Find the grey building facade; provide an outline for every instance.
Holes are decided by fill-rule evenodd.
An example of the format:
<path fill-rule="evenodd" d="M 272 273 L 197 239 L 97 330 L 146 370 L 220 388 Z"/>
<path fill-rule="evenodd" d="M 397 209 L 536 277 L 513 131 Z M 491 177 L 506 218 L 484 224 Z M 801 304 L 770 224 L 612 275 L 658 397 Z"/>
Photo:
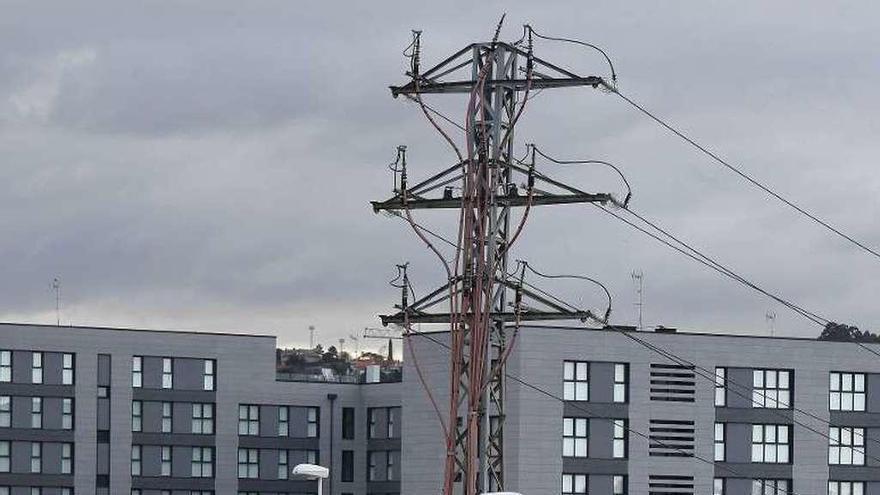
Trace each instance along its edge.
<path fill-rule="evenodd" d="M 314 462 L 331 467 L 331 478 L 325 485 L 325 492 L 333 495 L 400 494 L 402 420 L 399 383 L 321 383 L 278 380 L 275 368 L 275 338 L 270 336 L 4 324 L 0 325 L 0 495 L 136 494 L 143 495 L 315 494 L 316 483 L 289 477 L 290 470 L 300 462 Z"/>
<path fill-rule="evenodd" d="M 819 341 L 811 339 L 756 337 L 675 332 L 636 332 L 613 329 L 522 327 L 507 366 L 504 450 L 506 489 L 527 494 L 750 495 L 754 494 L 847 495 L 880 494 L 880 357 L 852 343 Z M 414 335 L 407 350 L 402 403 L 405 416 L 402 493 L 440 493 L 444 445 L 439 422 L 412 367 L 414 352 L 424 375 L 432 377 L 431 390 L 442 406 L 448 396 L 446 333 Z M 866 344 L 879 353 L 880 345 Z"/>

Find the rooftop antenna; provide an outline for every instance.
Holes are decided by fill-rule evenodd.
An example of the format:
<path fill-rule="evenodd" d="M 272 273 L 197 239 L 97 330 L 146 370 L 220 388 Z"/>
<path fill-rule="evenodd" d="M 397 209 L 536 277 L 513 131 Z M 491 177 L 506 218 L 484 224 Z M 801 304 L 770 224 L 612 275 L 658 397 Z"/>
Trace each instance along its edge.
<path fill-rule="evenodd" d="M 55 292 L 56 320 L 56 325 L 60 327 L 60 292 L 61 286 L 59 277 L 54 277 L 52 286 Z"/>
<path fill-rule="evenodd" d="M 350 333 L 349 337 L 349 341 L 351 341 L 355 343 L 355 358 L 359 355 L 360 351 L 360 347 L 359 338 L 355 335 Z"/>
<path fill-rule="evenodd" d="M 644 290 L 643 292 L 644 274 L 642 270 L 632 270 L 631 276 L 635 285 L 637 300 L 634 304 L 638 312 L 638 323 L 637 330 L 643 330 L 643 298 Z"/>
<path fill-rule="evenodd" d="M 777 315 L 776 312 L 772 310 L 768 310 L 765 315 L 765 320 L 767 323 L 771 337 L 775 335 L 775 327 Z"/>
<path fill-rule="evenodd" d="M 309 339 L 309 348 L 314 350 L 315 346 L 315 328 L 313 325 L 309 325 L 308 329 L 310 334 Z"/>

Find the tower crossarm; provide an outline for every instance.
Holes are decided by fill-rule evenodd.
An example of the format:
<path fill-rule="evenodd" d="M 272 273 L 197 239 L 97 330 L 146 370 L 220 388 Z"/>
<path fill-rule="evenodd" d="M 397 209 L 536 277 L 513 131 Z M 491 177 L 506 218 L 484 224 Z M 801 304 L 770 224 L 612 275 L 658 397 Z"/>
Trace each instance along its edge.
<path fill-rule="evenodd" d="M 473 58 L 474 48 L 479 46 L 481 54 L 493 48 L 493 42 L 470 44 L 430 69 L 418 75 L 418 84 L 414 80 L 402 85 L 389 87 L 393 96 L 421 94 L 454 93 L 469 93 L 473 90 L 475 83 L 470 70 L 474 62 Z M 604 78 L 596 76 L 582 76 L 548 62 L 532 54 L 534 66 L 531 82 L 524 74 L 517 78 L 489 78 L 482 82 L 483 87 L 490 89 L 497 87 L 523 92 L 530 84 L 532 90 L 584 86 L 599 87 L 605 84 Z M 508 43 L 498 42 L 494 44 L 496 49 L 500 47 L 525 59 L 530 55 L 517 46 Z"/>

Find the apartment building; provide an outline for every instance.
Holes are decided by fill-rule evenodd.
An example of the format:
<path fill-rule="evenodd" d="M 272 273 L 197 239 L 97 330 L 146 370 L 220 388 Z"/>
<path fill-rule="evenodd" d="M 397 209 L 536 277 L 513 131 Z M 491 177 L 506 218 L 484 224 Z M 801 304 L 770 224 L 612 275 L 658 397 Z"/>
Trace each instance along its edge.
<path fill-rule="evenodd" d="M 880 357 L 855 344 L 794 338 L 755 337 L 677 332 L 666 328 L 652 333 L 623 328 L 605 329 L 522 327 L 508 364 L 504 445 L 506 489 L 528 494 L 674 495 L 873 495 L 880 494 Z M 438 418 L 411 367 L 414 351 L 425 376 L 444 376 L 449 352 L 442 346 L 448 335 L 440 332 L 412 337 L 404 371 L 403 493 L 437 493 L 443 475 L 438 463 L 445 453 Z M 442 405 L 448 395 L 448 383 L 432 379 L 432 392 Z M 880 353 L 880 345 L 868 344 L 869 349 Z"/>
<path fill-rule="evenodd" d="M 135 495 L 276 495 L 316 493 L 316 483 L 290 477 L 292 467 L 305 461 L 331 467 L 331 478 L 325 483 L 325 492 L 333 495 L 400 494 L 402 421 L 399 383 L 350 383 L 295 381 L 275 374 L 275 336 L 0 324 L 0 495 L 130 494 Z"/>

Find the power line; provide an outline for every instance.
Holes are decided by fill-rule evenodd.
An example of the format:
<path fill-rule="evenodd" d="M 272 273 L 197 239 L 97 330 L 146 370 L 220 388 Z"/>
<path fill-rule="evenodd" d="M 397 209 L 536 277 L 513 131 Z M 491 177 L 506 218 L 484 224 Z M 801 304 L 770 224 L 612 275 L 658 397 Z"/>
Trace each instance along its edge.
<path fill-rule="evenodd" d="M 681 240 L 656 224 L 629 209 L 625 210 L 669 239 L 665 239 L 659 235 L 639 225 L 610 209 L 600 205 L 594 205 L 601 210 L 626 224 L 685 256 L 719 273 L 780 303 L 805 318 L 820 326 L 828 325 L 829 320 L 762 288 L 746 279 L 730 269 Z"/>
<path fill-rule="evenodd" d="M 717 385 L 717 377 L 715 372 L 695 364 L 671 352 L 633 336 L 630 332 L 620 331 L 619 333 L 654 352 L 668 359 L 681 365 L 710 374 L 696 373 L 695 374 L 712 382 Z M 725 390 L 732 392 L 736 395 L 753 403 L 753 398 L 727 387 L 728 382 L 742 389 L 751 390 L 746 386 L 738 383 L 725 375 Z M 791 399 L 791 410 L 809 417 L 829 426 L 836 426 L 830 422 L 808 411 L 795 407 Z M 830 436 L 792 418 L 793 423 L 798 425 L 827 440 L 832 440 Z M 778 409 L 764 408 L 773 414 L 784 419 L 789 419 Z M 880 461 L 880 459 L 867 453 L 867 449 L 863 448 L 861 453 L 873 460 Z M 880 440 L 870 438 L 866 435 L 856 435 L 874 442 L 880 444 Z M 760 393 L 761 397 L 767 398 L 766 394 Z"/>
<path fill-rule="evenodd" d="M 735 477 L 746 478 L 752 478 L 744 473 L 740 472 L 725 464 L 716 464 L 714 460 L 707 459 L 694 453 L 666 443 L 659 439 L 651 439 L 650 435 L 630 427 L 630 422 L 627 420 L 624 424 L 624 429 L 628 432 L 663 447 L 677 452 L 712 466 L 721 468 Z M 517 376 L 511 374 L 505 371 L 505 377 L 539 394 L 576 409 L 591 416 L 595 413 L 579 402 L 567 401 L 563 398 L 556 395 Z M 437 340 L 427 333 L 419 331 L 411 331 L 410 334 L 414 334 L 424 338 L 433 343 L 449 351 L 450 347 L 443 342 Z M 791 490 L 777 490 L 789 495 L 799 495 Z"/>
<path fill-rule="evenodd" d="M 879 259 L 880 253 L 825 221 L 774 191 L 769 187 L 731 163 L 723 159 L 666 121 L 662 119 L 619 91 L 615 86 L 606 84 L 606 88 L 643 114 L 680 138 L 704 154 L 772 197 L 810 219 L 823 227 Z"/>

